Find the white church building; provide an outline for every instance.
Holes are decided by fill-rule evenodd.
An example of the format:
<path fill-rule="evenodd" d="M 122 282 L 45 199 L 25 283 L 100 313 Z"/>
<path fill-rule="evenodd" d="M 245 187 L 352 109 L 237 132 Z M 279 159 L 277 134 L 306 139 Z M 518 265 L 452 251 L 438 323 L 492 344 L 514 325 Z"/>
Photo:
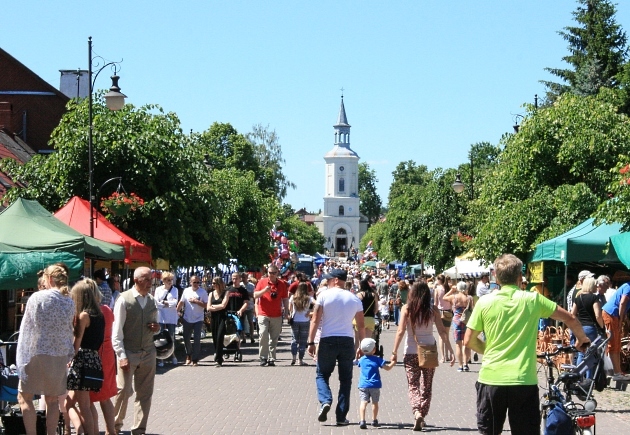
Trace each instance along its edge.
<path fill-rule="evenodd" d="M 353 248 L 358 249 L 360 240 L 367 231 L 369 220 L 360 214 L 359 208 L 360 204 L 358 174 L 359 156 L 350 146 L 350 127 L 348 123 L 342 95 L 340 109 L 337 122 L 334 126 L 334 147 L 324 156 L 325 164 L 325 184 L 324 205 L 322 213 L 314 219 L 314 223 L 320 232 L 326 238 L 325 246 L 329 253 L 342 256 Z"/>

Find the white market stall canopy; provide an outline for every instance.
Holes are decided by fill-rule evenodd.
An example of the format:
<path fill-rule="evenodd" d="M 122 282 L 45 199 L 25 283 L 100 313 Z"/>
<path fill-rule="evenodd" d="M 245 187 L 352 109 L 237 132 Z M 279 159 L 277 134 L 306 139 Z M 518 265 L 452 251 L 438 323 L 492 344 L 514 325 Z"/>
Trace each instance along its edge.
<path fill-rule="evenodd" d="M 483 265 L 482 260 L 474 259 L 464 259 L 459 257 L 455 259 L 455 265 L 452 267 L 444 271 L 443 274 L 453 279 L 472 278 L 479 278 L 484 275 L 489 275 L 489 268 Z"/>

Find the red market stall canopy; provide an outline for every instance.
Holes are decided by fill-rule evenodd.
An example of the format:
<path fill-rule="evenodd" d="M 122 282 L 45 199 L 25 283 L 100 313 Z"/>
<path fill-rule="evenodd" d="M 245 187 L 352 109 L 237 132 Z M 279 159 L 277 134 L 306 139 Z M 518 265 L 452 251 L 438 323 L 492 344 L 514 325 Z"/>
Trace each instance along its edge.
<path fill-rule="evenodd" d="M 125 247 L 125 263 L 136 262 L 141 262 L 152 263 L 151 248 L 139 242 L 127 235 L 105 218 L 102 214 L 95 210 L 94 233 L 94 238 Z M 54 214 L 55 217 L 81 233 L 86 235 L 90 235 L 90 203 L 83 199 L 75 196 L 68 201 L 68 203 Z"/>

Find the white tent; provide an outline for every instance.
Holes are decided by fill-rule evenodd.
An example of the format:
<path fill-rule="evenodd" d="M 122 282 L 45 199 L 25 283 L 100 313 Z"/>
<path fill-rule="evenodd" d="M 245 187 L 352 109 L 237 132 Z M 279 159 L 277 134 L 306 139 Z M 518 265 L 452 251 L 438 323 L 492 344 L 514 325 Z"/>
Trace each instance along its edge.
<path fill-rule="evenodd" d="M 482 260 L 474 259 L 468 259 L 459 257 L 455 259 L 455 265 L 452 267 L 444 271 L 443 274 L 453 279 L 472 278 L 479 278 L 484 275 L 489 275 L 489 268 L 483 265 Z"/>

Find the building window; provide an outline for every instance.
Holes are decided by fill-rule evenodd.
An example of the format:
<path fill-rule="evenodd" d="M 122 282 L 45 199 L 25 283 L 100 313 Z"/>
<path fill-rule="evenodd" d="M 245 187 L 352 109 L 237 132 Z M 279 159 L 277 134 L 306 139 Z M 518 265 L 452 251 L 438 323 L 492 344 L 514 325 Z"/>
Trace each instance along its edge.
<path fill-rule="evenodd" d="M 339 207 L 339 216 L 344 216 L 344 207 L 345 206 L 341 205 Z"/>
<path fill-rule="evenodd" d="M 345 190 L 345 180 L 344 178 L 340 178 L 339 181 L 339 192 L 344 192 Z"/>

